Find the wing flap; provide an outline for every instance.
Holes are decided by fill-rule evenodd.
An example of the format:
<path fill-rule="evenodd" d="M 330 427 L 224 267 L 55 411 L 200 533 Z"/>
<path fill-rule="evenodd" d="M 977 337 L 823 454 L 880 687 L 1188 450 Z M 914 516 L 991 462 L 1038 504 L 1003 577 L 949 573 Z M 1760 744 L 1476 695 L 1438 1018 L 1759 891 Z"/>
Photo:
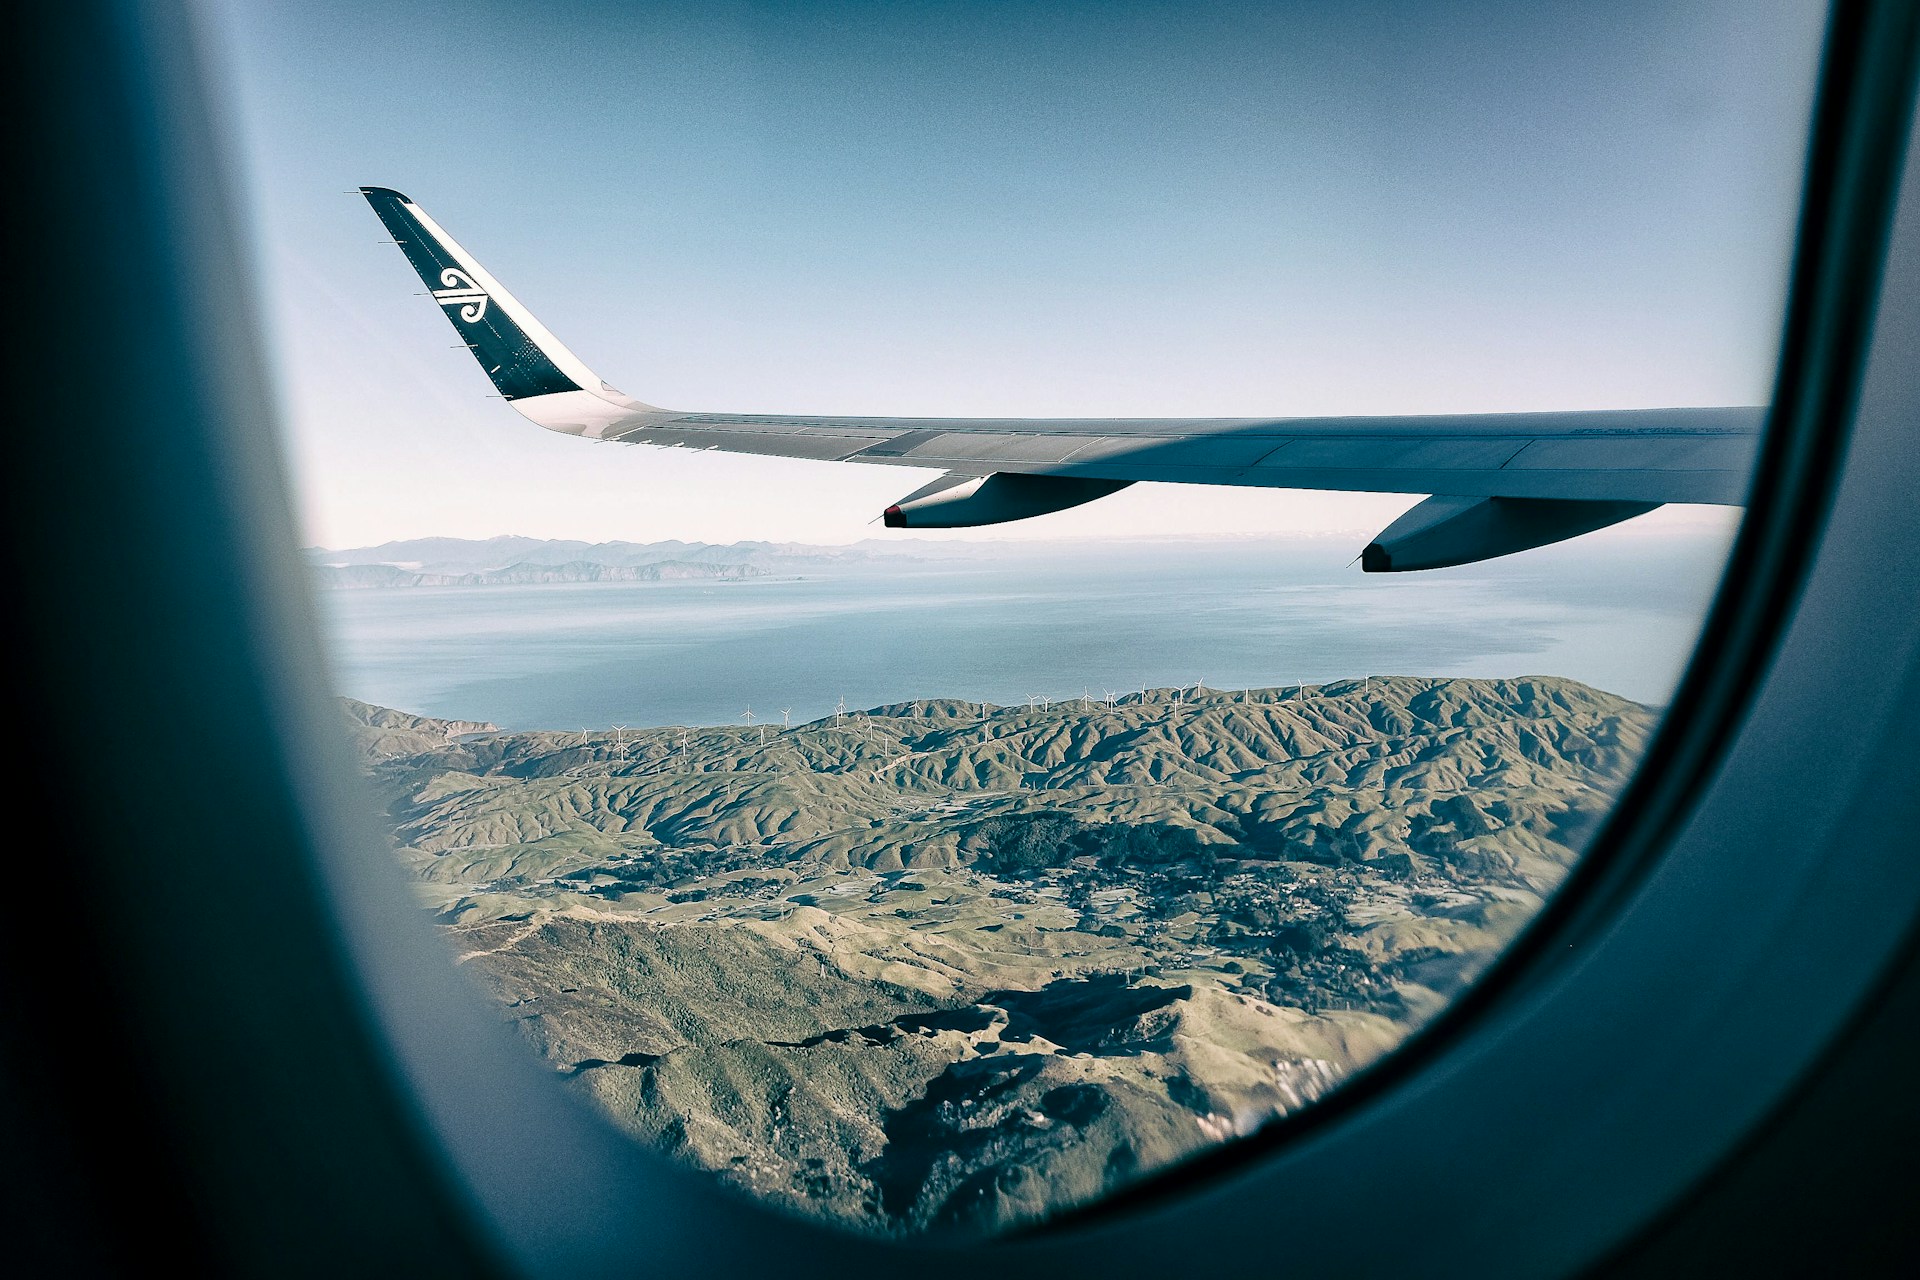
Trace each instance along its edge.
<path fill-rule="evenodd" d="M 972 462 L 1057 464 L 1066 462 L 1099 442 L 1102 437 L 1071 434 L 991 434 L 960 432 L 940 432 L 931 434 L 899 454 L 884 454 L 869 449 L 868 456 L 897 458 L 902 463 L 925 465 Z"/>
<path fill-rule="evenodd" d="M 1391 470 L 1497 470 L 1527 447 L 1529 439 L 1450 437 L 1427 440 L 1403 437 L 1351 438 L 1333 439 L 1292 439 L 1262 459 L 1260 465 L 1293 468 L 1377 468 Z"/>
<path fill-rule="evenodd" d="M 1521 470 L 1745 471 L 1752 462 L 1754 443 L 1751 437 L 1665 435 L 1630 438 L 1540 438 L 1531 441 L 1505 465 Z"/>
<path fill-rule="evenodd" d="M 606 437 L 618 442 L 811 460 L 845 460 L 857 457 L 864 450 L 885 440 L 885 436 L 844 434 L 818 429 L 787 431 L 752 431 L 715 428 L 686 428 L 671 424 L 643 425 Z"/>

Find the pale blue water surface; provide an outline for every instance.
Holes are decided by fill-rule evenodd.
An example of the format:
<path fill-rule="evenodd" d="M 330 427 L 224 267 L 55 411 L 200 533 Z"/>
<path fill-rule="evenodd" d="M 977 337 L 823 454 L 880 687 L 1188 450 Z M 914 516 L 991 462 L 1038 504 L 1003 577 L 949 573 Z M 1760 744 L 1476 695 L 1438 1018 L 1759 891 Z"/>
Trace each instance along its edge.
<path fill-rule="evenodd" d="M 320 593 L 340 693 L 417 713 L 488 721 L 514 729 L 736 723 L 746 709 L 777 724 L 785 707 L 795 724 L 848 708 L 942 696 L 1011 704 L 1036 694 L 1057 698 L 1205 681 L 1212 688 L 1264 687 L 1368 675 L 1567 676 L 1652 704 L 1667 700 L 1690 653 L 1725 556 L 1724 535 L 1588 539 L 1472 567 L 1408 575 L 1365 575 L 1347 562 L 1358 548 L 1334 539 L 1001 544 L 954 559 L 893 557 L 741 581 L 382 589 Z"/>

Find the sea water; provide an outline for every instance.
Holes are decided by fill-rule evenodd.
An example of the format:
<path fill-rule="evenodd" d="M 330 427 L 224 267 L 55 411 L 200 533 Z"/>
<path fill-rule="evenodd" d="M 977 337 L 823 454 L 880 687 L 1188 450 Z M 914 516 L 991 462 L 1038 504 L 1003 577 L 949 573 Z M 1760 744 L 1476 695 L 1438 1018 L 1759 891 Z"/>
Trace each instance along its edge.
<path fill-rule="evenodd" d="M 1344 541 L 1311 539 L 971 545 L 964 554 L 882 556 L 734 581 L 395 588 L 320 593 L 340 693 L 418 714 L 493 722 L 512 729 L 772 722 L 802 723 L 835 711 L 938 696 L 1010 705 L 1203 682 L 1212 689 L 1266 688 L 1381 674 L 1448 676 L 1564 675 L 1654 705 L 1668 699 L 1690 656 L 1726 554 L 1724 535 L 1594 538 L 1461 569 L 1394 575 L 1362 575 Z"/>

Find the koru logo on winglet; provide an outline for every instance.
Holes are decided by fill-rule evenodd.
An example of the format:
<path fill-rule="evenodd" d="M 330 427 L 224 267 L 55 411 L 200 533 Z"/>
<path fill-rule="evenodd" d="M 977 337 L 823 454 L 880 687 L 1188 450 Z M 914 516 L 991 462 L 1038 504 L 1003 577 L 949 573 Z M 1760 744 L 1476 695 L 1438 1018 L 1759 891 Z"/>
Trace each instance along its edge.
<path fill-rule="evenodd" d="M 488 295 L 465 274 L 457 269 L 447 268 L 442 271 L 440 278 L 445 288 L 433 290 L 432 295 L 441 306 L 458 307 L 461 321 L 472 323 L 479 321 L 486 310 Z"/>

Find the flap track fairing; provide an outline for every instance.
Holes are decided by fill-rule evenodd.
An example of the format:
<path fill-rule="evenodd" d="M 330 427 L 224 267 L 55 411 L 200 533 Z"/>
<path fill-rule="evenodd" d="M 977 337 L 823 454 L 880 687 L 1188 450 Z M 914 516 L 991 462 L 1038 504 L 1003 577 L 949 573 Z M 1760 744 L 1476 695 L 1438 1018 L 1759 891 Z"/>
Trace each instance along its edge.
<path fill-rule="evenodd" d="M 996 473 L 983 477 L 948 474 L 889 506 L 882 515 L 885 526 L 894 528 L 956 528 L 982 526 L 1029 518 L 1082 505 L 1127 487 L 1132 481 L 1014 473 Z"/>
<path fill-rule="evenodd" d="M 1362 570 L 1370 573 L 1401 572 L 1448 567 L 1471 563 L 1557 542 L 1615 524 L 1655 509 L 1662 504 L 1645 502 L 1495 497 L 1484 498 L 1437 495 L 1423 500 L 1382 531 L 1362 552 Z"/>

